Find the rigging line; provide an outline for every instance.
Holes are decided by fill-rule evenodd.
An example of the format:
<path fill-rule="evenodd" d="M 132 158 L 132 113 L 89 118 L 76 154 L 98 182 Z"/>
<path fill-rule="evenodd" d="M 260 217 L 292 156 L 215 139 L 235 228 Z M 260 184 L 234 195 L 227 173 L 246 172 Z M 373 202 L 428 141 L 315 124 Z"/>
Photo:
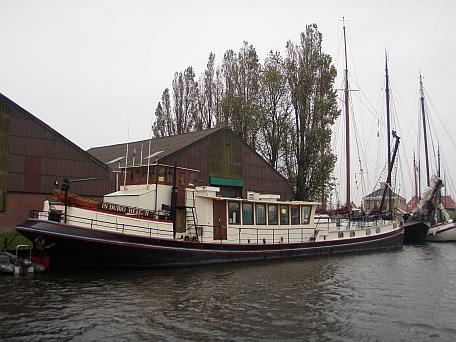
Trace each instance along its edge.
<path fill-rule="evenodd" d="M 352 82 L 356 87 L 358 90 L 359 88 L 359 93 L 362 95 L 365 100 L 363 103 L 368 111 L 377 119 L 379 119 L 381 116 L 377 111 L 375 107 L 370 101 L 367 95 L 361 88 L 358 82 L 355 80 L 351 78 Z"/>
<path fill-rule="evenodd" d="M 408 196 L 407 188 L 405 186 L 404 170 L 401 156 L 399 154 L 398 156 L 399 168 L 400 182 L 404 187 L 404 198 L 407 198 Z M 399 192 L 398 193 L 399 195 Z"/>
<path fill-rule="evenodd" d="M 432 120 L 431 121 L 430 115 L 426 115 L 426 123 L 428 126 L 429 127 L 428 134 L 430 141 L 434 163 L 435 170 L 437 170 L 437 166 L 436 166 L 438 162 L 437 159 L 435 144 L 436 144 L 434 137 L 434 133 L 436 130 Z M 426 105 L 426 113 L 429 113 L 428 109 Z M 437 144 L 439 143 L 437 139 Z"/>
<path fill-rule="evenodd" d="M 357 78 L 358 80 L 356 65 L 352 48 L 351 47 L 351 42 L 349 42 L 348 47 L 350 58 L 352 62 L 352 64 L 350 70 L 353 69 L 354 71 L 354 75 L 357 81 Z M 350 38 L 351 37 L 355 36 L 351 33 L 351 28 L 352 27 L 348 26 L 349 34 Z M 359 82 L 355 82 L 356 84 Z M 358 88 L 359 90 L 359 87 Z"/>
<path fill-rule="evenodd" d="M 396 103 L 397 105 L 396 99 L 395 92 L 392 92 L 391 97 L 391 102 L 393 109 L 393 118 L 393 122 L 396 126 L 396 130 L 400 132 L 402 131 L 401 128 L 398 112 L 399 112 L 396 108 Z M 406 147 L 403 143 L 399 146 L 400 150 L 398 151 L 403 151 L 403 155 L 406 157 L 402 157 L 401 160 L 405 158 L 405 163 L 407 170 L 410 174 L 410 161 L 407 153 L 406 152 Z M 406 132 L 410 132 L 410 129 L 411 125 L 408 125 L 408 131 Z M 406 185 L 410 186 L 413 186 L 413 182 Z M 405 135 L 408 136 L 408 133 Z M 402 183 L 405 185 L 405 182 Z"/>
<path fill-rule="evenodd" d="M 448 173 L 445 173 L 445 178 L 446 186 L 447 184 L 450 191 L 454 196 L 455 194 L 455 185 L 454 181 L 451 177 L 450 178 Z M 447 169 L 446 166 L 446 162 L 444 158 L 443 162 L 445 171 Z"/>
<path fill-rule="evenodd" d="M 456 146 L 456 145 L 454 141 L 448 131 L 445 124 L 444 124 L 440 118 L 440 116 L 437 111 L 437 110 L 432 102 L 430 97 L 426 89 L 424 89 L 424 90 L 426 97 L 432 108 L 434 113 L 435 113 L 438 120 L 447 135 L 447 136 L 455 148 Z"/>
<path fill-rule="evenodd" d="M 402 135 L 404 135 L 404 139 L 407 143 L 408 140 L 407 137 L 409 137 L 411 133 L 410 132 L 412 125 L 407 125 L 407 131 L 405 132 L 402 130 L 400 117 L 401 118 L 403 117 L 398 115 L 398 113 L 404 111 L 399 111 L 397 108 L 397 103 L 395 94 L 394 92 L 392 98 L 391 96 L 392 101 L 391 102 L 393 106 L 394 110 L 393 111 L 393 118 L 397 128 L 397 131 L 402 132 Z M 409 161 L 408 154 L 405 154 L 406 162 L 408 163 Z M 402 143 L 401 146 L 408 145 Z"/>
<path fill-rule="evenodd" d="M 363 170 L 360 156 L 359 137 L 358 131 L 354 114 L 354 112 L 352 109 L 351 114 L 352 112 L 352 117 L 353 127 L 355 139 L 355 144 L 357 149 L 358 157 L 359 168 L 361 179 L 360 178 L 361 184 L 361 191 L 364 192 L 363 175 Z"/>

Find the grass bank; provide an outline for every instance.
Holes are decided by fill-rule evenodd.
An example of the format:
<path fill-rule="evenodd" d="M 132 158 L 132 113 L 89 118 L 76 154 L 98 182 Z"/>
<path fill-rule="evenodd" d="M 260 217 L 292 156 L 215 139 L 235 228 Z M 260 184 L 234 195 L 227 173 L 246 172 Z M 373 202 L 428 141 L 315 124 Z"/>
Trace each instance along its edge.
<path fill-rule="evenodd" d="M 0 233 L 0 251 L 4 250 L 5 248 L 9 250 L 15 250 L 17 245 L 25 244 L 26 245 L 32 245 L 32 242 L 20 234 L 16 232 L 9 232 L 5 233 Z"/>

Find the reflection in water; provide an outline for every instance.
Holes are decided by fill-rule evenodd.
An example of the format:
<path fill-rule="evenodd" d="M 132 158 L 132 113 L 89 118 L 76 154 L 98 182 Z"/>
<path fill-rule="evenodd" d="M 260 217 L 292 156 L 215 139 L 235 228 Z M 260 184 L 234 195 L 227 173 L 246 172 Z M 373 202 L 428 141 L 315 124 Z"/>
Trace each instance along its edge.
<path fill-rule="evenodd" d="M 423 340 L 435 339 L 452 341 L 456 335 L 456 323 L 454 313 L 456 305 L 456 244 L 429 244 L 423 247 L 405 247 L 400 251 L 263 263 L 127 272 L 107 272 L 44 274 L 17 277 L 1 276 L 0 283 L 2 298 L 0 305 L 0 335 L 2 340 L 59 340 L 72 339 L 88 341 L 95 340 L 273 340 L 277 339 L 332 340 Z"/>

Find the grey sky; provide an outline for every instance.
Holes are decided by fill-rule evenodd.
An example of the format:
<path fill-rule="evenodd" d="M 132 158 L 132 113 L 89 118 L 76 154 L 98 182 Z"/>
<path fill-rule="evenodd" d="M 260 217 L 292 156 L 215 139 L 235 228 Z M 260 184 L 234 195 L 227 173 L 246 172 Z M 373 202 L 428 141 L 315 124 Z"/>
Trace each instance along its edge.
<path fill-rule="evenodd" d="M 358 97 L 371 103 L 381 116 L 383 107 L 381 100 L 384 78 L 384 49 L 388 50 L 390 74 L 396 115 L 400 117 L 397 127 L 404 143 L 403 162 L 411 160 L 412 150 L 416 148 L 418 97 L 418 70 L 424 75 L 425 86 L 436 109 L 440 121 L 445 122 L 448 131 L 454 131 L 456 120 L 453 113 L 456 103 L 453 88 L 456 66 L 453 59 L 456 54 L 456 31 L 453 23 L 456 7 L 453 1 L 238 1 L 0 1 L 0 91 L 83 148 L 126 142 L 130 115 L 130 140 L 148 138 L 156 105 L 164 88 L 169 87 L 174 73 L 192 65 L 198 75 L 203 72 L 209 53 L 214 51 L 219 65 L 224 52 L 228 49 L 238 50 L 244 40 L 254 45 L 262 61 L 270 49 L 283 52 L 287 39 L 297 41 L 306 24 L 316 23 L 323 34 L 325 52 L 332 55 L 340 77 L 343 69 L 341 50 L 341 17 L 346 16 L 349 48 L 349 70 L 362 92 Z M 361 144 L 372 146 L 372 123 L 376 120 L 372 110 L 366 111 L 354 95 L 353 102 Z M 445 162 L 453 171 L 456 167 L 455 147 L 444 132 L 439 132 L 443 151 L 448 158 Z M 377 168 L 375 158 L 367 163 Z"/>

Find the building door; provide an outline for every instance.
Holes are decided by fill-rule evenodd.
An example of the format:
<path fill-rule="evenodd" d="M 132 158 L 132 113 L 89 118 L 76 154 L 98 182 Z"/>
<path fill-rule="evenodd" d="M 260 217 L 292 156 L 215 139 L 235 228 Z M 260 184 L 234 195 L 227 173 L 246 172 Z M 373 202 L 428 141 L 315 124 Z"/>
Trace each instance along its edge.
<path fill-rule="evenodd" d="M 213 240 L 227 240 L 227 224 L 226 205 L 226 201 L 222 200 L 213 200 L 213 224 L 214 228 L 213 233 Z"/>

